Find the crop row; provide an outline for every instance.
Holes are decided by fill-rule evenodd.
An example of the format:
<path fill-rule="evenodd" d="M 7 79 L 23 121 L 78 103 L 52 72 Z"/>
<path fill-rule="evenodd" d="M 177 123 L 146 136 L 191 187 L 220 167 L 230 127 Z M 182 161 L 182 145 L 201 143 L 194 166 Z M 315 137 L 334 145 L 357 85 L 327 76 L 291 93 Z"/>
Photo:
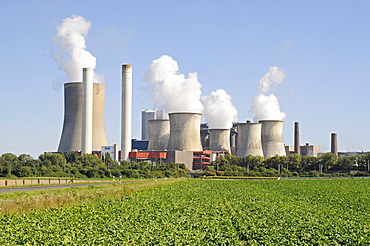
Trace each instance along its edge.
<path fill-rule="evenodd" d="M 104 201 L 88 205 L 65 207 L 21 215 L 0 217 L 0 245 L 36 244 L 53 245 L 66 244 L 75 245 L 240 245 L 367 245 L 370 241 L 370 213 L 368 207 L 370 203 L 370 180 L 189 180 L 141 191 L 125 196 L 116 201 Z"/>

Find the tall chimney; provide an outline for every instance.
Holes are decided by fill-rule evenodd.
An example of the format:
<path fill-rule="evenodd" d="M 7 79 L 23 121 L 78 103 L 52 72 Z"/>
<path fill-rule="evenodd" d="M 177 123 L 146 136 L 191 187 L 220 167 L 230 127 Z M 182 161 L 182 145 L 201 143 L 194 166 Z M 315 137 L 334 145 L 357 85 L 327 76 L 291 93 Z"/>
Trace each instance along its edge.
<path fill-rule="evenodd" d="M 122 104 L 121 111 L 122 109 L 121 120 L 121 161 L 125 160 L 126 162 L 128 159 L 128 155 L 131 149 L 131 135 L 132 113 L 132 65 L 122 65 Z"/>
<path fill-rule="evenodd" d="M 338 155 L 338 148 L 337 137 L 337 133 L 331 133 L 331 153 L 334 153 L 337 157 Z"/>
<path fill-rule="evenodd" d="M 82 132 L 81 151 L 84 155 L 85 153 L 92 154 L 93 133 L 92 135 L 93 129 L 93 68 L 83 68 L 83 72 L 82 95 Z"/>
<path fill-rule="evenodd" d="M 299 156 L 300 154 L 300 135 L 299 122 L 295 122 L 294 125 L 295 126 L 294 129 L 294 153 L 298 154 Z"/>

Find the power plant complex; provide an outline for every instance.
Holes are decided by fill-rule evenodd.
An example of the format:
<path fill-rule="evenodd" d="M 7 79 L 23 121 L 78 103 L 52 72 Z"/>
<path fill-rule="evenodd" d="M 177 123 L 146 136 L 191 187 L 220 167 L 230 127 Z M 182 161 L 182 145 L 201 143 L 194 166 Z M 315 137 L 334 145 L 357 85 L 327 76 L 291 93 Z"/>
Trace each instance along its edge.
<path fill-rule="evenodd" d="M 64 84 L 64 121 L 58 152 L 76 152 L 103 155 L 108 152 L 113 159 L 123 161 L 154 160 L 160 163 L 167 162 L 184 163 L 189 170 L 204 169 L 221 155 L 228 154 L 244 157 L 248 155 L 259 156 L 267 158 L 277 155 L 282 156 L 293 153 L 313 156 L 317 156 L 320 151 L 320 147 L 307 144 L 300 147 L 299 122 L 294 123 L 294 147 L 285 146 L 283 138 L 283 128 L 284 122 L 280 120 L 261 120 L 255 123 L 249 121 L 236 123 L 230 129 L 209 129 L 206 123 L 201 124 L 202 114 L 195 112 L 171 112 L 167 115 L 163 110 L 143 110 L 142 115 L 142 140 L 131 140 L 132 108 L 132 65 L 122 65 L 121 143 L 121 151 L 117 145 L 108 146 L 104 120 L 104 107 L 105 85 L 93 82 L 93 68 L 83 68 L 83 75 L 82 82 L 69 82 Z M 332 152 L 338 155 L 337 140 L 337 134 L 333 133 L 331 138 Z M 140 141 L 146 143 L 145 145 L 137 145 Z"/>

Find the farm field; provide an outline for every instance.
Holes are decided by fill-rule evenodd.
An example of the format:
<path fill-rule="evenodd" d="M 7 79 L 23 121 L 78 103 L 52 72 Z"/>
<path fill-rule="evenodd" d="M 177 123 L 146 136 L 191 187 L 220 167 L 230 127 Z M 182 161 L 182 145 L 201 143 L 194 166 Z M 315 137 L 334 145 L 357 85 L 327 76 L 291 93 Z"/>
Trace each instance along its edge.
<path fill-rule="evenodd" d="M 66 244 L 83 245 L 368 245 L 370 241 L 370 179 L 342 180 L 187 180 L 136 192 L 113 201 L 102 201 L 84 205 L 57 208 L 20 215 L 1 215 L 0 220 L 0 245 L 40 244 L 51 245 L 61 245 Z"/>

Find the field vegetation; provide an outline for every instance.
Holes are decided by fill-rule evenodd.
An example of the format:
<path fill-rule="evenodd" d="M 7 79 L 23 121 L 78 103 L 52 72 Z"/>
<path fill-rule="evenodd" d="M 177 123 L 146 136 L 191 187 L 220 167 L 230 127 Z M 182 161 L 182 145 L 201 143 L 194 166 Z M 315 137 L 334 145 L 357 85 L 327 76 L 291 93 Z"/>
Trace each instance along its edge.
<path fill-rule="evenodd" d="M 147 180 L 132 180 L 130 181 L 126 180 L 122 183 L 118 183 L 109 185 L 98 185 L 100 186 L 90 185 L 87 187 L 78 187 L 76 186 L 68 188 L 61 188 L 49 190 L 26 191 L 22 192 L 9 192 L 0 194 L 0 215 L 24 214 L 40 210 L 75 205 L 93 203 L 99 201 L 115 200 L 119 199 L 124 195 L 130 194 L 133 192 L 175 182 L 176 182 L 182 179 L 177 179 Z"/>
<path fill-rule="evenodd" d="M 255 245 L 368 245 L 370 241 L 370 216 L 368 206 L 370 202 L 370 179 L 302 180 L 198 180 L 190 179 L 183 181 L 144 190 L 121 196 L 118 200 L 98 201 L 87 204 L 37 211 L 29 214 L 7 215 L 0 216 L 0 244 L 5 245 L 37 244 L 54 245 Z"/>

